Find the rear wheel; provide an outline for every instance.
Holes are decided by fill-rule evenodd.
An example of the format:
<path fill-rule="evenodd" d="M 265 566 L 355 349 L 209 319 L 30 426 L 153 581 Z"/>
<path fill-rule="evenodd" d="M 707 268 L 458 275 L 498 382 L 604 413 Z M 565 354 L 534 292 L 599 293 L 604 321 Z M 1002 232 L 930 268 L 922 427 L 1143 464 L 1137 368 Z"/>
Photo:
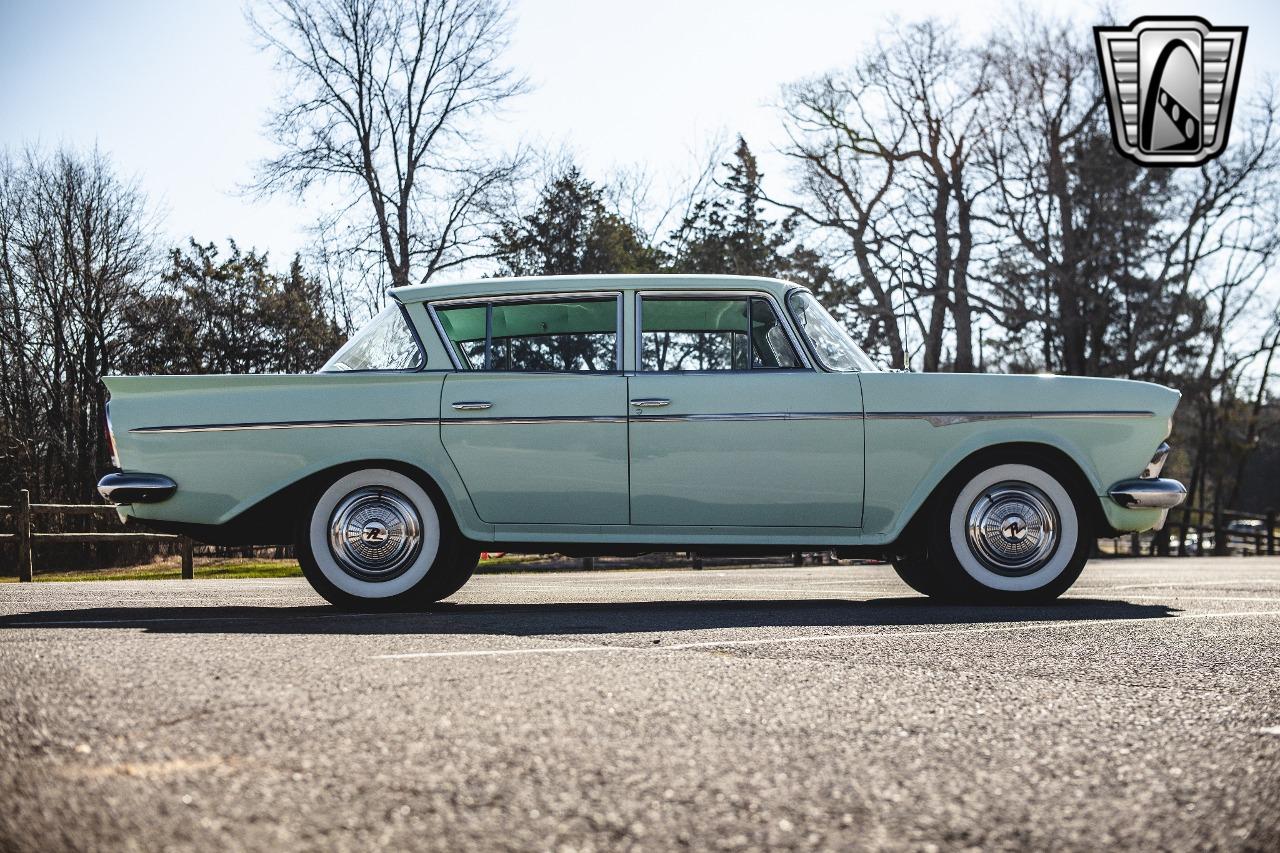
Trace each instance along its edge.
<path fill-rule="evenodd" d="M 478 562 L 479 552 L 458 533 L 447 510 L 441 511 L 426 490 L 412 478 L 391 469 L 369 468 L 343 475 L 320 494 L 301 524 L 297 542 L 299 560 L 305 576 L 320 595 L 338 607 L 354 610 L 392 610 L 419 607 L 452 595 L 466 583 Z"/>
<path fill-rule="evenodd" d="M 1087 513 L 1072 495 L 1070 478 L 1042 460 L 1018 457 L 1017 461 L 973 465 L 946 482 L 929 506 L 924 541 L 927 555 L 894 563 L 901 578 L 918 591 L 940 598 L 995 603 L 1032 603 L 1055 599 L 1073 584 L 1089 557 L 1092 534 Z"/>

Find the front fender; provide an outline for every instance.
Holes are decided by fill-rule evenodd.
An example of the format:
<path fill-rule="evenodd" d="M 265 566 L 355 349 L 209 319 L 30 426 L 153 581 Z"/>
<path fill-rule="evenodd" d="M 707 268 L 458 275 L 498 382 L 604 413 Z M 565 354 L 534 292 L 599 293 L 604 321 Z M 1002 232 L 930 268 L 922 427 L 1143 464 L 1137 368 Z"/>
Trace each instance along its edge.
<path fill-rule="evenodd" d="M 1032 445 L 1052 448 L 1068 458 L 1079 470 L 1114 528 L 1143 530 L 1157 520 L 1158 512 L 1118 508 L 1105 495 L 1113 482 L 1138 475 L 1167 433 L 1178 393 L 1148 383 L 1033 376 L 974 376 L 947 374 L 867 374 L 863 376 L 866 399 L 866 504 L 863 528 L 868 537 L 885 542 L 894 540 L 947 475 L 974 453 L 1004 445 Z M 983 416 L 971 419 L 943 417 L 959 413 Z"/>

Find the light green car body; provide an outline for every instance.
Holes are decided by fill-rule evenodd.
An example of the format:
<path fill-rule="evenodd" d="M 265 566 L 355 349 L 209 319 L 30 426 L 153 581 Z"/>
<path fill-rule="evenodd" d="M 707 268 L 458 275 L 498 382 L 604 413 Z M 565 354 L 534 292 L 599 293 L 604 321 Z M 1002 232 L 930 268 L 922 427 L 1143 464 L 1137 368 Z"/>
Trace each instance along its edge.
<path fill-rule="evenodd" d="M 228 525 L 300 481 L 338 469 L 386 462 L 415 470 L 434 481 L 464 536 L 481 543 L 628 545 L 854 547 L 892 544 L 946 475 L 974 453 L 998 446 L 1036 444 L 1074 462 L 1113 531 L 1140 531 L 1160 524 L 1164 510 L 1124 508 L 1106 495 L 1115 482 L 1137 477 L 1171 428 L 1178 392 L 1144 382 L 1049 376 L 826 372 L 809 355 L 806 369 L 692 373 L 648 373 L 636 370 L 637 293 L 664 291 L 767 293 L 784 316 L 789 283 L 770 279 L 712 276 L 601 276 L 491 280 L 393 290 L 422 343 L 426 365 L 419 371 L 277 375 L 108 377 L 111 427 L 122 471 L 165 475 L 178 490 L 162 502 L 122 505 L 121 517 L 202 530 Z M 621 370 L 596 374 L 487 372 L 457 369 L 429 308 L 431 302 L 512 295 L 597 292 L 620 295 Z M 671 400 L 661 411 L 635 407 L 629 401 L 653 396 Z M 492 403 L 485 411 L 454 408 L 475 399 Z"/>

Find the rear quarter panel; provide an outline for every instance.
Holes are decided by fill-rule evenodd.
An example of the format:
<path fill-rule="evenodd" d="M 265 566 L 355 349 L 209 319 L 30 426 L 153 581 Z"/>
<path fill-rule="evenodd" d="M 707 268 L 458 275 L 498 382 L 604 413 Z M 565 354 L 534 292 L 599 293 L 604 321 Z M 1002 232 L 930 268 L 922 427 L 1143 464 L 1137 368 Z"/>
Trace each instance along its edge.
<path fill-rule="evenodd" d="M 491 526 L 479 521 L 439 440 L 438 419 L 443 372 L 168 377 L 113 377 L 105 380 L 111 394 L 110 413 L 122 470 L 164 474 L 179 483 L 175 496 L 161 503 L 133 505 L 124 511 L 139 518 L 214 525 L 226 523 L 260 501 L 314 473 L 335 466 L 366 460 L 388 460 L 418 467 L 432 477 L 445 493 L 464 532 L 479 538 L 491 533 Z M 351 420 L 414 420 L 426 420 L 425 424 L 372 425 L 178 432 L 139 432 L 147 427 L 297 423 Z"/>

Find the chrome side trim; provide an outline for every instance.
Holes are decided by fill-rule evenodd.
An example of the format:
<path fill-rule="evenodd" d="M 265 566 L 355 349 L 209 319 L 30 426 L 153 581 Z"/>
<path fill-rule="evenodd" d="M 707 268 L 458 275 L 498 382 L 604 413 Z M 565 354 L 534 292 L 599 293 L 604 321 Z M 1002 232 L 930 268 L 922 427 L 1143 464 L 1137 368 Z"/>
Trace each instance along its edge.
<path fill-rule="evenodd" d="M 1108 496 L 1122 507 L 1138 509 L 1148 508 L 1169 509 L 1180 505 L 1186 499 L 1186 488 L 1176 480 L 1162 478 L 1150 479 L 1139 478 L 1117 482 L 1108 491 Z"/>
<path fill-rule="evenodd" d="M 762 412 L 756 413 L 669 414 L 643 415 L 633 416 L 631 423 L 661 422 L 738 421 L 847 420 L 863 420 L 863 413 L 853 412 Z"/>
<path fill-rule="evenodd" d="M 447 418 L 440 420 L 441 425 L 496 425 L 529 424 L 586 423 L 626 423 L 628 419 L 624 416 L 537 416 L 519 417 L 469 417 Z"/>
<path fill-rule="evenodd" d="M 990 411 L 952 412 L 868 412 L 865 417 L 869 420 L 927 420 L 934 428 L 959 424 L 997 420 L 1028 419 L 1093 419 L 1116 418 L 1147 418 L 1156 416 L 1151 411 L 1131 410 L 1099 410 L 1093 411 L 1066 410 L 1062 411 L 1010 411 L 1004 412 Z"/>
<path fill-rule="evenodd" d="M 211 432 L 248 431 L 289 429 L 400 426 L 431 426 L 440 423 L 440 418 L 406 418 L 404 419 L 358 419 L 336 420 L 256 422 L 246 423 L 180 425 L 131 428 L 128 432 L 138 434 L 155 434 Z"/>
<path fill-rule="evenodd" d="M 790 420 L 926 420 L 935 427 L 990 420 L 1022 419 L 1131 418 L 1154 417 L 1150 411 L 1041 411 L 1037 412 L 874 412 L 865 414 L 858 412 L 751 412 L 729 413 L 642 415 L 634 417 L 633 421 L 717 421 Z M 445 418 L 358 419 L 179 425 L 136 427 L 129 430 L 130 434 L 156 434 L 362 427 L 423 426 L 464 423 L 487 424 L 515 423 L 524 424 L 584 422 L 619 423 L 628 421 L 627 416 L 535 416 L 496 418 Z"/>

